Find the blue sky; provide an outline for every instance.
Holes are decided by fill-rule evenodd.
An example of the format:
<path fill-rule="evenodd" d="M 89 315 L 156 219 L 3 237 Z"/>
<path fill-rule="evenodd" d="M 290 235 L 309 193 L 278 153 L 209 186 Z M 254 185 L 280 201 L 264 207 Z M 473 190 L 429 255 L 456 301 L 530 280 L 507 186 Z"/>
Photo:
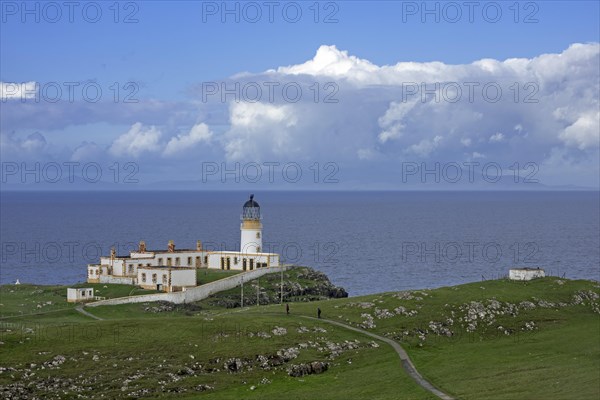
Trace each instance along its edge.
<path fill-rule="evenodd" d="M 471 10 L 466 2 L 273 2 L 273 22 L 269 22 L 269 2 L 227 2 L 233 13 L 223 15 L 223 2 L 179 1 L 119 2 L 118 16 L 112 2 L 79 2 L 69 22 L 69 10 L 59 3 L 61 16 L 56 17 L 56 9 L 41 2 L 27 2 L 30 14 L 24 14 L 22 2 L 3 2 L 0 42 L 0 80 L 4 85 L 1 125 L 4 162 L 61 162 L 137 163 L 143 183 L 196 179 L 205 163 L 299 163 L 308 172 L 313 162 L 334 163 L 339 168 L 340 188 L 366 187 L 400 189 L 408 187 L 396 175 L 410 163 L 430 165 L 479 161 L 502 165 L 504 174 L 513 163 L 535 163 L 542 184 L 598 187 L 598 82 L 599 2 L 474 2 Z M 259 83 L 275 80 L 279 83 L 300 83 L 306 98 L 315 83 L 324 96 L 327 82 L 335 84 L 337 104 L 276 101 L 272 104 L 201 99 L 206 82 Z M 482 85 L 493 82 L 503 88 L 503 101 L 492 104 L 485 100 L 432 103 L 426 99 L 413 106 L 400 95 L 408 83 L 453 83 L 462 87 L 473 79 Z M 14 92 L 15 84 L 34 82 L 51 91 L 54 82 L 65 89 L 65 82 L 94 82 L 103 92 L 97 103 L 88 102 L 77 88 L 72 103 L 64 92 L 59 102 L 34 101 Z M 138 104 L 123 104 L 123 96 L 129 92 Z M 515 94 L 512 83 L 519 85 L 518 101 L 504 101 Z M 533 105 L 522 101 L 527 92 L 539 101 Z M 529 60 L 529 64 L 504 63 L 508 59 Z M 120 87 L 119 100 L 114 102 L 114 84 Z M 476 63 L 487 58 L 501 64 Z M 257 6 L 263 14 L 253 23 Z M 103 14 L 91 24 L 98 8 Z M 437 119 L 453 125 L 432 124 Z M 256 185 L 276 186 L 271 182 L 260 182 Z M 303 13 L 293 24 L 297 9 Z M 393 72 L 384 66 L 398 66 Z"/>

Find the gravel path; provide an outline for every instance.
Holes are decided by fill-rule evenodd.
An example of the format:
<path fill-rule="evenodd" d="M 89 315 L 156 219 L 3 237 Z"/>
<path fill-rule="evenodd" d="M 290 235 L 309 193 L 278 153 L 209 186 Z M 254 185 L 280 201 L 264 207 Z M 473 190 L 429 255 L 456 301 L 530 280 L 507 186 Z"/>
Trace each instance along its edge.
<path fill-rule="evenodd" d="M 104 319 L 94 315 L 83 309 L 83 306 L 78 306 L 74 308 L 76 309 L 75 310 L 84 315 L 92 318 L 98 320 L 104 320 Z"/>
<path fill-rule="evenodd" d="M 325 322 L 342 327 L 346 329 L 364 334 L 376 339 L 387 343 L 392 346 L 399 356 L 403 367 L 408 374 L 423 388 L 440 398 L 446 400 L 454 400 L 453 398 L 436 388 L 424 378 L 420 374 L 416 369 L 405 350 L 400 345 L 400 344 L 393 340 L 367 331 L 359 328 L 354 327 L 335 321 L 321 318 L 319 319 L 312 317 L 304 316 L 302 317 Z"/>

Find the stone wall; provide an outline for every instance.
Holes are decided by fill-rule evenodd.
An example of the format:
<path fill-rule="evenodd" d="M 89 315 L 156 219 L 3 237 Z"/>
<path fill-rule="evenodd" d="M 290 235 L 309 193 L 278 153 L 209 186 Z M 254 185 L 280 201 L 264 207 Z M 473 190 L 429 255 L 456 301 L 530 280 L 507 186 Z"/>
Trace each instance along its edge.
<path fill-rule="evenodd" d="M 133 285 L 134 283 L 134 278 L 130 277 L 118 277 L 110 275 L 100 275 L 99 278 L 99 282 L 101 283 L 116 284 L 124 284 Z"/>
<path fill-rule="evenodd" d="M 247 282 L 269 273 L 281 273 L 281 268 L 272 267 L 259 269 L 238 274 L 196 287 L 189 288 L 181 292 L 163 293 L 133 296 L 98 301 L 86 304 L 87 307 L 93 307 L 107 305 L 127 304 L 136 303 L 160 301 L 165 301 L 179 304 L 198 301 L 206 298 L 213 294 L 221 291 L 228 290 L 241 285 L 242 281 Z"/>

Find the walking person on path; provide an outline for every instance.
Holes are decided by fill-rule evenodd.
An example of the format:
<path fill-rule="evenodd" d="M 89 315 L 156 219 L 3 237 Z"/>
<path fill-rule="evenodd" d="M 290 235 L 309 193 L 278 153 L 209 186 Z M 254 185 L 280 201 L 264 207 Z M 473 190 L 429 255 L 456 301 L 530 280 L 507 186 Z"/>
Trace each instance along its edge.
<path fill-rule="evenodd" d="M 286 304 L 286 314 L 289 315 L 290 311 L 289 304 Z"/>
<path fill-rule="evenodd" d="M 317 308 L 317 313 L 319 320 L 321 317 L 321 309 L 319 308 Z"/>

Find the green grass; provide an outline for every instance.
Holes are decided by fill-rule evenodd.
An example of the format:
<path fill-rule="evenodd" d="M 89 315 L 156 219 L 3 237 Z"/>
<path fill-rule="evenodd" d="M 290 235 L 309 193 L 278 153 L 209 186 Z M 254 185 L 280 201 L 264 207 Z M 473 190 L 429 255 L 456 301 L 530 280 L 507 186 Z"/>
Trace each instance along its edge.
<path fill-rule="evenodd" d="M 197 284 L 201 285 L 215 281 L 224 278 L 235 275 L 240 273 L 241 271 L 226 270 L 210 269 L 204 268 L 202 269 L 198 269 L 196 274 L 197 278 Z"/>
<path fill-rule="evenodd" d="M 437 387 L 460 399 L 595 399 L 600 397 L 600 320 L 598 298 L 577 303 L 574 296 L 583 292 L 591 296 L 600 294 L 597 282 L 547 278 L 524 283 L 504 280 L 488 281 L 431 290 L 413 291 L 409 294 L 387 293 L 343 299 L 291 303 L 291 316 L 285 315 L 284 305 L 276 305 L 229 309 L 180 305 L 167 312 L 144 311 L 156 303 L 94 307 L 87 310 L 107 320 L 96 321 L 77 313 L 66 301 L 65 288 L 23 285 L 0 287 L 3 315 L 14 315 L 0 322 L 0 366 L 17 368 L 16 372 L 0 374 L 0 386 L 12 385 L 20 379 L 33 382 L 59 376 L 81 383 L 82 392 L 76 393 L 67 388 L 57 393 L 64 398 L 80 394 L 91 398 L 104 392 L 105 398 L 119 398 L 143 388 L 148 389 L 146 394 L 136 393 L 139 398 L 172 397 L 222 399 L 262 399 L 286 396 L 295 399 L 337 399 L 360 398 L 385 399 L 428 399 L 433 397 L 415 384 L 404 372 L 394 351 L 384 343 L 372 348 L 368 337 L 321 321 L 307 320 L 303 315 L 315 316 L 317 306 L 323 310 L 323 317 L 358 326 L 366 320 L 361 314 L 376 315 L 375 309 L 392 311 L 400 306 L 417 312 L 413 316 L 398 315 L 373 319 L 375 326 L 366 330 L 398 340 L 408 352 L 419 371 Z M 199 371 L 194 375 L 177 375 L 181 370 L 195 363 L 215 367 L 214 359 L 235 357 L 251 359 L 258 354 L 275 354 L 278 350 L 310 342 L 340 342 L 360 340 L 361 348 L 343 352 L 323 374 L 292 378 L 282 369 L 267 371 L 257 368 L 236 373 Z M 490 306 L 493 299 L 506 308 L 512 303 L 518 312 L 494 315 L 491 323 L 481 323 L 470 333 L 460 320 L 471 301 Z M 328 360 L 329 354 L 309 347 L 290 363 Z M 434 335 L 429 322 L 440 322 L 453 317 L 450 337 Z M 60 353 L 68 359 L 59 369 L 39 369 L 40 365 Z M 249 333 L 270 332 L 276 326 L 287 328 L 287 335 L 263 339 Z M 44 314 L 30 315 L 41 301 L 53 301 Z M 34 378 L 22 378 L 29 363 L 36 363 Z M 201 384 L 213 385 L 214 390 L 198 393 L 194 388 Z M 138 373 L 144 376 L 133 380 L 122 390 L 124 380 Z M 119 296 L 122 289 L 112 286 L 107 292 Z M 35 390 L 31 395 L 44 396 L 45 388 Z M 526 310 L 524 301 L 535 303 L 535 308 Z M 302 325 L 311 331 L 303 334 L 296 329 Z M 539 307 L 544 301 L 554 303 L 553 307 Z M 525 328 L 532 321 L 535 325 L 532 331 Z M 176 388 L 183 388 L 183 393 L 170 393 Z M 426 332 L 425 340 L 419 339 L 419 332 Z M 325 328 L 326 332 L 313 331 L 315 327 Z M 265 377 L 270 383 L 260 384 Z"/>
<path fill-rule="evenodd" d="M 266 315 L 260 316 L 231 313 L 220 316 L 215 315 L 208 320 L 200 317 L 170 317 L 167 324 L 163 319 L 137 319 L 105 321 L 94 321 L 72 324 L 61 324 L 65 330 L 53 329 L 46 333 L 19 334 L 5 333 L 2 349 L 2 366 L 11 366 L 18 369 L 13 378 L 5 374 L 0 374 L 0 385 L 8 385 L 22 378 L 24 369 L 32 363 L 36 364 L 36 379 L 47 379 L 55 375 L 80 381 L 79 375 L 95 381 L 79 393 L 87 397 L 117 398 L 140 389 L 149 389 L 148 397 L 170 397 L 167 390 L 177 388 L 190 398 L 198 395 L 193 389 L 200 384 L 210 384 L 215 390 L 202 396 L 210 398 L 263 398 L 285 393 L 299 399 L 315 398 L 342 399 L 359 393 L 377 399 L 394 399 L 399 391 L 407 394 L 407 398 L 422 399 L 432 398 L 408 378 L 399 367 L 399 361 L 389 349 L 371 347 L 362 335 L 300 318 L 281 315 Z M 357 339 L 362 343 L 361 349 L 349 350 L 333 361 L 329 370 L 323 374 L 298 378 L 290 378 L 284 370 L 264 371 L 258 368 L 237 373 L 217 372 L 201 372 L 194 376 L 180 376 L 178 372 L 197 363 L 222 369 L 223 360 L 233 357 L 253 359 L 257 354 L 275 354 L 278 350 L 310 341 L 327 342 L 340 342 Z M 292 363 L 328 360 L 328 353 L 307 348 Z M 248 336 L 250 332 L 269 332 L 276 327 L 286 327 L 287 334 L 266 339 Z M 68 360 L 58 369 L 39 369 L 40 365 L 57 355 L 63 355 Z M 126 378 L 139 373 L 144 375 L 127 386 L 127 390 L 122 390 Z M 299 334 L 297 328 L 303 326 L 312 331 Z M 315 325 L 324 328 L 327 332 L 312 332 Z M 167 376 L 171 373 L 182 379 L 176 382 Z M 76 393 L 66 389 L 65 398 Z M 262 378 L 267 378 L 271 383 L 261 384 Z M 33 393 L 43 395 L 44 389 Z M 220 362 L 210 362 L 218 358 Z"/>
<path fill-rule="evenodd" d="M 396 339 L 405 347 L 420 372 L 437 386 L 461 399 L 513 399 L 517 398 L 572 399 L 596 399 L 600 397 L 600 314 L 593 310 L 589 301 L 576 305 L 572 304 L 573 296 L 580 291 L 591 291 L 600 295 L 598 284 L 590 281 L 575 281 L 546 278 L 524 283 L 505 280 L 488 281 L 432 290 L 414 291 L 413 295 L 421 298 L 408 300 L 395 298 L 393 293 L 389 293 L 310 304 L 293 304 L 294 312 L 314 314 L 317 306 L 324 310 L 322 316 L 357 326 L 363 321 L 362 313 L 374 314 L 375 308 L 392 310 L 399 306 L 418 311 L 414 316 L 396 316 L 385 319 L 373 319 L 377 327 L 367 330 Z M 460 306 L 475 301 L 485 303 L 492 299 L 505 303 L 517 304 L 523 301 L 565 303 L 564 307 L 536 308 L 532 310 L 520 310 L 516 316 L 497 316 L 491 325 L 481 324 L 472 333 L 459 326 Z M 453 337 L 428 335 L 425 341 L 418 340 L 417 330 L 428 330 L 431 321 L 443 321 L 450 316 L 454 310 Z M 364 309 L 350 304 L 370 301 L 374 306 Z M 525 324 L 532 321 L 537 325 L 533 331 L 526 330 Z M 498 330 L 498 325 L 511 330 L 510 336 Z M 598 298 L 595 302 L 598 311 Z"/>
<path fill-rule="evenodd" d="M 19 316 L 25 314 L 35 314 L 37 315 L 55 312 L 59 310 L 74 308 L 75 304 L 67 302 L 67 286 L 50 286 L 40 285 L 22 284 L 20 285 L 0 285 L 0 318 L 14 316 Z M 149 294 L 158 292 L 154 290 L 145 290 L 128 285 L 80 283 L 68 287 L 79 288 L 87 287 L 94 288 L 94 295 L 109 298 L 123 297 L 133 295 Z"/>

